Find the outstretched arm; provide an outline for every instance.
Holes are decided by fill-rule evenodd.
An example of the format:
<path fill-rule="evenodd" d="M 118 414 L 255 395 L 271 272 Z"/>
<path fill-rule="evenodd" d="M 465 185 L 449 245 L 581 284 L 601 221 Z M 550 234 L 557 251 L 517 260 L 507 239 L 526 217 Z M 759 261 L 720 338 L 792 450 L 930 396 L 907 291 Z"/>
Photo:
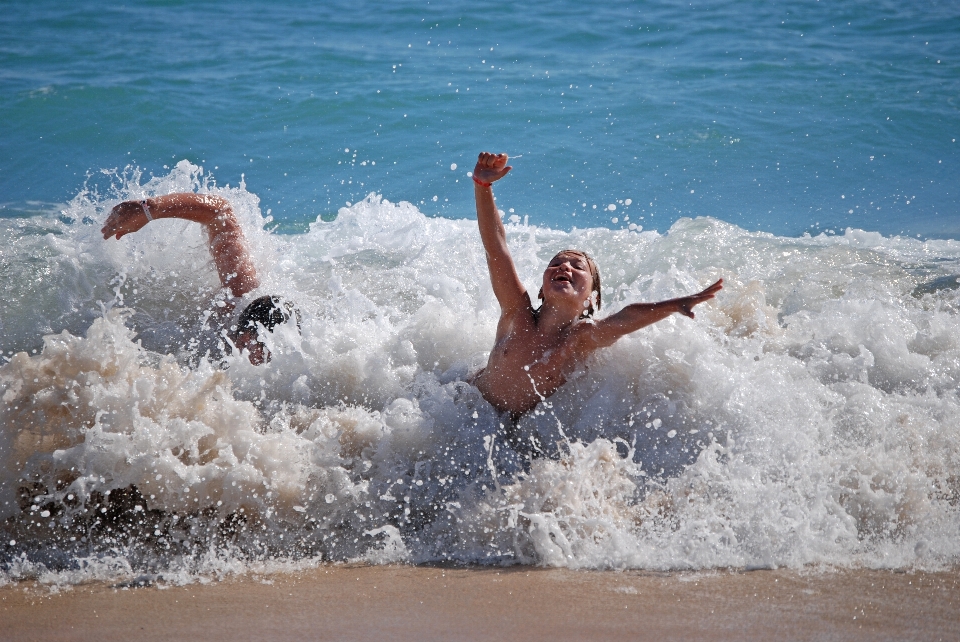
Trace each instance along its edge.
<path fill-rule="evenodd" d="M 506 165 L 508 158 L 506 154 L 493 154 L 484 152 L 479 155 L 473 174 L 479 231 L 486 255 L 489 272 L 494 292 L 503 312 L 511 311 L 527 305 L 529 300 L 525 295 L 525 289 L 518 275 L 507 245 L 505 230 L 496 207 L 491 184 L 506 175 L 513 167 Z"/>
<path fill-rule="evenodd" d="M 238 297 L 251 291 L 260 285 L 241 227 L 228 200 L 215 195 L 188 193 L 178 193 L 137 201 L 125 201 L 114 207 L 101 231 L 105 240 L 114 236 L 119 239 L 144 227 L 150 220 L 160 218 L 179 218 L 199 223 L 207 229 L 210 252 L 215 262 L 222 286 L 230 289 L 233 295 Z"/>
<path fill-rule="evenodd" d="M 643 303 L 633 304 L 608 317 L 597 321 L 588 331 L 590 348 L 606 347 L 625 335 L 657 322 L 676 312 L 694 319 L 693 307 L 714 298 L 717 292 L 722 289 L 723 279 L 719 280 L 697 294 L 655 303 Z"/>

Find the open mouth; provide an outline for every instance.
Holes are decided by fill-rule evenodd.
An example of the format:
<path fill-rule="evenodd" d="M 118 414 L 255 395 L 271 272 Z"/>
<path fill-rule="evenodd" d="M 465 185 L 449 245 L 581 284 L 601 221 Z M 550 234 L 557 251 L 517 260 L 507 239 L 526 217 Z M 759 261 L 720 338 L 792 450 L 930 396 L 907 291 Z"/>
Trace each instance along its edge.
<path fill-rule="evenodd" d="M 564 275 L 557 275 L 559 276 L 555 276 L 552 280 L 555 282 L 561 281 L 564 282 L 571 282 L 570 278 Z"/>

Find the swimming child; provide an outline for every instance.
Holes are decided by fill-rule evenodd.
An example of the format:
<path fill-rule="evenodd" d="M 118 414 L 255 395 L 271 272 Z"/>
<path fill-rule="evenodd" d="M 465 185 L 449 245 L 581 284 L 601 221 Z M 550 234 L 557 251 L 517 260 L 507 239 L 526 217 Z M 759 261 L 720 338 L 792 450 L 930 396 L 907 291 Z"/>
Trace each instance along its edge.
<path fill-rule="evenodd" d="M 241 227 L 235 216 L 231 204 L 225 199 L 216 195 L 189 193 L 175 193 L 137 201 L 124 201 L 113 208 L 101 231 L 105 240 L 115 236 L 118 240 L 127 234 L 138 231 L 151 221 L 160 218 L 178 218 L 202 224 L 207 232 L 209 248 L 218 272 L 222 287 L 229 289 L 234 298 L 239 298 L 259 287 L 260 283 Z M 291 303 L 276 296 L 264 296 L 256 299 L 241 312 L 235 330 L 227 335 L 239 351 L 247 351 L 250 362 L 256 366 L 270 360 L 270 353 L 259 339 L 261 329 L 269 332 L 295 315 L 299 328 L 300 314 Z M 236 299 L 228 299 L 223 311 L 229 313 L 236 304 Z"/>
<path fill-rule="evenodd" d="M 505 231 L 494 200 L 492 184 L 511 171 L 506 154 L 480 153 L 473 173 L 478 222 L 494 293 L 501 307 L 495 342 L 486 366 L 472 380 L 487 401 L 502 412 L 509 412 L 515 420 L 555 392 L 578 365 L 599 348 L 610 346 L 621 337 L 677 313 L 694 318 L 693 307 L 710 299 L 722 288 L 722 278 L 697 294 L 659 302 L 631 304 L 604 319 L 593 319 L 601 304 L 600 276 L 596 264 L 586 253 L 576 250 L 562 250 L 550 262 L 543 275 L 539 297 L 544 303 L 535 310 L 529 295 L 520 280 L 506 242 Z"/>

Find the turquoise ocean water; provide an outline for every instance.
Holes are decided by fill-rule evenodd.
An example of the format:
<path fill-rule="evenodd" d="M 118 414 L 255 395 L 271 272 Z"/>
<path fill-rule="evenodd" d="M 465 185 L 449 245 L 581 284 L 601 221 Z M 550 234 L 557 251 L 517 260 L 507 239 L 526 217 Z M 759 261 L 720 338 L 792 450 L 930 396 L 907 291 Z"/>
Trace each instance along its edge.
<path fill-rule="evenodd" d="M 714 2 L 374 3 L 71 2 L 5 3 L 0 14 L 0 535 L 0 583 L 33 577 L 56 585 L 106 577 L 165 582 L 338 560 L 527 564 L 593 568 L 697 569 L 793 567 L 954 568 L 960 560 L 960 114 L 960 6 L 949 2 Z M 554 251 L 579 246 L 597 257 L 603 275 L 605 311 L 693 291 L 722 276 L 727 287 L 694 321 L 673 317 L 602 350 L 553 397 L 519 422 L 518 431 L 549 445 L 547 456 L 529 461 L 504 441 L 500 418 L 465 380 L 488 356 L 498 316 L 477 234 L 470 171 L 480 150 L 509 152 L 515 170 L 495 188 L 521 278 L 532 289 Z M 121 241 L 102 241 L 99 226 L 117 201 L 178 191 L 216 192 L 233 201 L 266 292 L 288 295 L 303 311 L 303 330 L 271 336 L 272 362 L 260 367 L 229 357 L 225 369 L 201 355 L 195 336 L 216 305 L 218 283 L 200 230 L 185 222 L 158 221 Z"/>
<path fill-rule="evenodd" d="M 147 2 L 124 5 L 89 2 L 10 3 L 0 24 L 0 202 L 4 216 L 55 209 L 81 189 L 87 173 L 132 165 L 156 175 L 183 158 L 200 165 L 221 184 L 245 181 L 285 229 L 296 229 L 372 192 L 422 205 L 428 216 L 471 217 L 472 204 L 461 180 L 481 148 L 519 155 L 515 178 L 501 187 L 502 198 L 536 223 L 561 229 L 589 226 L 617 227 L 603 208 L 631 198 L 630 218 L 662 231 L 680 216 L 713 216 L 742 227 L 788 235 L 850 227 L 884 233 L 957 238 L 960 233 L 958 182 L 960 119 L 960 10 L 952 2 L 708 2 L 520 3 L 478 7 L 473 3 L 273 3 Z"/>

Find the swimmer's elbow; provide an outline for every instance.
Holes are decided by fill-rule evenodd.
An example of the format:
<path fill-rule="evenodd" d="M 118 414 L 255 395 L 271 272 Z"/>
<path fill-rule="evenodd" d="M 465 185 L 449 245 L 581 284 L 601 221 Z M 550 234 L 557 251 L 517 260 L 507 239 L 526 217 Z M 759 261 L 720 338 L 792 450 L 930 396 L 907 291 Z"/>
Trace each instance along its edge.
<path fill-rule="evenodd" d="M 204 205 L 221 213 L 228 211 L 232 213 L 232 207 L 230 202 L 225 198 L 221 196 L 213 194 L 200 195 L 200 202 Z"/>

